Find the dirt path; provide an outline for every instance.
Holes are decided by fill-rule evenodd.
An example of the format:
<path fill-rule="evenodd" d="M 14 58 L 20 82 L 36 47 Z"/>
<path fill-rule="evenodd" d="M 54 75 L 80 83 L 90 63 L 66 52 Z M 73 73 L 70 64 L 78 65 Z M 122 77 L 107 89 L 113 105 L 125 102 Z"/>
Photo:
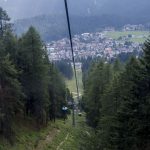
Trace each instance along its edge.
<path fill-rule="evenodd" d="M 60 132 L 58 129 L 54 129 L 54 130 L 49 132 L 46 137 L 45 139 L 39 141 L 35 149 L 33 150 L 44 150 L 44 147 L 45 149 L 47 145 L 51 143 L 53 139 L 56 135 L 56 134 Z"/>
<path fill-rule="evenodd" d="M 69 133 L 68 133 L 64 140 L 65 141 L 63 141 L 58 145 L 57 150 L 60 150 L 61 146 L 65 143 L 66 140 L 67 142 L 69 135 Z"/>

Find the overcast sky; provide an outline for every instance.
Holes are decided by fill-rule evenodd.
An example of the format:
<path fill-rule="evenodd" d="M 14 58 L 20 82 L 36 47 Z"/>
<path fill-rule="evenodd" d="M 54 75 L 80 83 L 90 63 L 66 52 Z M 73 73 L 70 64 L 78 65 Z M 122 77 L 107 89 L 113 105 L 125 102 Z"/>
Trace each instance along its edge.
<path fill-rule="evenodd" d="M 143 16 L 145 15 L 149 15 L 150 1 L 150 0 L 68 0 L 69 9 L 71 14 L 78 15 L 91 15 L 112 14 L 116 14 L 122 16 L 137 15 L 137 16 L 142 14 Z M 7 10 L 9 15 L 12 19 L 29 18 L 33 16 L 35 16 L 43 14 L 53 14 L 51 15 L 65 14 L 64 4 L 64 0 L 0 0 L 0 6 Z"/>
<path fill-rule="evenodd" d="M 8 11 L 9 16 L 14 19 L 26 18 L 38 15 L 45 14 L 52 14 L 50 13 L 57 14 L 64 13 L 64 7 L 63 0 L 0 0 L 0 6 L 1 6 Z"/>

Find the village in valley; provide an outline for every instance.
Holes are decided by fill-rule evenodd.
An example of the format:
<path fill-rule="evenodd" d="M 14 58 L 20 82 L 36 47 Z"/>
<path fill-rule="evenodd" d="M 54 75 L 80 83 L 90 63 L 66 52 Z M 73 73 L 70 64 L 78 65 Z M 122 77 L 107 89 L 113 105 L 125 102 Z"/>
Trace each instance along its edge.
<path fill-rule="evenodd" d="M 85 59 L 89 57 L 95 58 L 96 57 L 100 57 L 105 58 L 108 60 L 117 57 L 119 54 L 124 53 L 132 53 L 134 52 L 138 57 L 138 55 L 142 50 L 143 45 L 144 41 L 148 38 L 149 32 L 145 30 L 144 26 L 142 25 L 126 25 L 119 31 L 116 30 L 112 27 L 106 28 L 102 31 L 101 32 L 89 33 L 85 33 L 73 36 L 73 45 L 75 58 L 78 60 L 83 59 Z M 49 43 L 47 43 L 47 48 L 50 60 L 55 61 L 64 59 L 67 60 L 71 60 L 71 56 L 70 43 L 68 38 L 64 38 L 62 39 L 57 41 L 53 41 Z"/>

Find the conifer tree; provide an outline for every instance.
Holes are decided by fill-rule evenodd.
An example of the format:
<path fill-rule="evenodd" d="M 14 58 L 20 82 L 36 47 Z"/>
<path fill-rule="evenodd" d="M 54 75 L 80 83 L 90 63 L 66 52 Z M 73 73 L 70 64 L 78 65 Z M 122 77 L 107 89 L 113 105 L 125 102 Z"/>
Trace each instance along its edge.
<path fill-rule="evenodd" d="M 50 65 L 49 74 L 50 79 L 49 82 L 49 90 L 50 108 L 49 106 L 50 117 L 51 121 L 53 119 L 55 122 L 55 118 L 58 117 L 63 117 L 62 111 L 62 107 L 67 105 L 66 96 L 66 90 L 65 83 L 63 79 L 57 70 L 54 66 L 53 64 Z"/>
<path fill-rule="evenodd" d="M 11 30 L 11 24 L 9 23 L 10 19 L 6 11 L 2 9 L 4 8 L 0 7 L 0 37 L 3 37 L 6 32 L 6 31 Z"/>
<path fill-rule="evenodd" d="M 7 31 L 5 34 L 5 36 L 3 38 L 3 45 L 4 43 L 6 53 L 10 55 L 10 57 L 11 61 L 16 65 L 17 68 L 17 62 L 18 48 L 18 40 L 16 36 L 15 38 L 15 36 L 11 31 Z"/>
<path fill-rule="evenodd" d="M 136 134 L 137 134 L 138 129 L 141 124 L 139 118 L 139 116 L 141 112 L 140 108 L 142 105 L 142 99 L 143 99 L 140 95 L 139 86 L 138 88 L 140 81 L 141 83 L 140 65 L 139 61 L 134 58 L 131 58 L 130 62 L 128 64 L 127 63 L 126 70 L 123 75 L 122 80 L 122 84 L 124 88 L 122 94 L 122 103 L 119 110 L 117 115 L 118 125 L 116 132 L 118 133 L 118 137 L 116 137 L 116 143 L 117 149 L 123 149 L 121 150 L 132 149 L 138 149 L 137 140 L 138 139 Z"/>
<path fill-rule="evenodd" d="M 18 80 L 19 76 L 18 72 L 11 58 L 12 58 L 11 51 L 13 51 L 15 44 L 13 41 L 13 36 L 11 32 L 10 24 L 9 22 L 10 20 L 6 12 L 1 7 L 0 10 L 0 134 L 1 134 L 12 142 L 13 131 L 12 126 L 15 116 L 21 113 L 22 113 L 24 104 L 22 100 L 23 96 L 21 85 Z M 12 36 L 9 40 L 9 42 L 6 39 L 7 35 L 8 31 Z M 8 43 L 14 43 L 10 44 Z M 9 52 L 8 50 L 9 48 Z"/>
<path fill-rule="evenodd" d="M 103 62 L 99 62 L 101 63 L 98 63 L 94 66 L 93 66 L 89 75 L 87 85 L 86 83 L 84 102 L 85 100 L 85 106 L 87 114 L 88 124 L 95 128 L 98 126 L 101 115 L 101 111 L 102 101 L 102 95 L 103 95 L 108 83 L 110 82 L 112 77 L 111 66 L 108 64 L 104 64 Z"/>
<path fill-rule="evenodd" d="M 18 77 L 18 73 L 14 66 L 11 62 L 9 58 L 9 55 L 5 56 L 1 53 L 0 60 L 0 134 L 4 135 L 5 137 L 11 141 L 12 141 L 13 132 L 12 125 L 14 117 L 23 110 L 23 104 L 22 100 L 21 100 L 23 96 L 20 83 L 19 84 Z M 1 52 L 4 50 L 0 49 Z M 2 45 L 0 43 L 1 47 L 2 49 Z"/>
<path fill-rule="evenodd" d="M 22 71 L 21 78 L 21 82 L 23 86 L 24 91 L 26 95 L 26 103 L 25 101 L 26 107 L 26 112 L 28 115 L 35 116 L 36 119 L 39 125 L 44 123 L 47 119 L 47 113 L 49 104 L 48 99 L 48 82 L 47 84 L 48 78 L 48 66 L 45 62 L 47 58 L 46 58 L 44 49 L 39 35 L 35 29 L 33 28 L 35 27 L 30 27 L 27 33 L 21 38 L 19 43 L 20 45 L 20 49 L 18 59 L 18 65 L 21 71 Z"/>

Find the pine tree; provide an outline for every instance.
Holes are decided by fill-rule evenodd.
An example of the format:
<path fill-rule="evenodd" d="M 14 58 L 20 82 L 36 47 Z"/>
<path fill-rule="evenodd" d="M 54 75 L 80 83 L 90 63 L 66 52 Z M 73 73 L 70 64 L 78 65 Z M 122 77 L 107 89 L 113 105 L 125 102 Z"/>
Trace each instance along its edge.
<path fill-rule="evenodd" d="M 117 74 L 123 71 L 123 69 L 122 65 L 119 60 L 120 59 L 116 59 L 113 65 L 113 70 L 115 74 Z"/>
<path fill-rule="evenodd" d="M 91 71 L 89 75 L 87 85 L 86 83 L 84 102 L 85 100 L 85 105 L 87 116 L 88 124 L 95 128 L 98 126 L 101 115 L 100 110 L 101 112 L 102 95 L 103 95 L 108 83 L 110 82 L 112 77 L 111 66 L 109 64 L 105 64 L 102 62 L 101 62 L 92 67 Z"/>
<path fill-rule="evenodd" d="M 66 90 L 65 83 L 63 79 L 57 70 L 54 66 L 53 64 L 50 65 L 49 76 L 50 77 L 49 84 L 49 88 L 50 104 L 49 111 L 50 119 L 55 121 L 56 116 L 58 118 L 64 117 L 63 116 L 62 111 L 62 107 L 67 105 L 66 96 Z"/>
<path fill-rule="evenodd" d="M 7 31 L 5 34 L 4 38 L 3 36 L 3 43 L 5 47 L 5 52 L 10 55 L 10 57 L 11 61 L 16 65 L 17 68 L 17 62 L 18 48 L 18 40 L 15 36 L 11 31 Z"/>
<path fill-rule="evenodd" d="M 132 149 L 138 149 L 137 140 L 138 139 L 136 134 L 139 127 L 139 125 L 141 125 L 139 118 L 141 112 L 140 108 L 142 103 L 142 97 L 140 97 L 140 92 L 138 88 L 138 85 L 141 81 L 140 66 L 139 61 L 134 58 L 132 58 L 126 67 L 126 70 L 123 75 L 122 80 L 122 84 L 124 88 L 122 94 L 122 103 L 117 115 L 118 122 L 118 126 L 116 132 L 118 132 L 118 137 L 116 137 L 116 144 L 118 148 L 116 149 L 123 149 L 121 150 Z"/>
<path fill-rule="evenodd" d="M 11 24 L 9 23 L 10 19 L 9 16 L 8 16 L 6 11 L 1 8 L 3 7 L 0 7 L 0 37 L 3 37 L 6 32 L 6 31 L 11 30 Z"/>
<path fill-rule="evenodd" d="M 112 65 L 113 69 L 114 70 L 112 70 L 110 65 L 106 64 L 105 69 L 107 71 L 104 71 L 105 77 L 103 80 L 105 79 L 106 83 L 105 84 L 105 89 L 102 95 L 101 100 L 101 107 L 100 112 L 101 116 L 99 119 L 99 123 L 97 129 L 97 131 L 95 137 L 97 140 L 97 144 L 94 146 L 98 149 L 107 149 L 116 150 L 116 146 L 111 144 L 115 142 L 114 135 L 117 134 L 115 128 L 116 130 L 117 124 L 116 115 L 120 106 L 121 97 L 121 93 L 120 88 L 121 90 L 120 81 L 121 80 L 120 78 L 121 66 L 118 61 L 117 59 L 116 62 Z"/>
<path fill-rule="evenodd" d="M 17 115 L 22 113 L 24 104 L 22 100 L 23 99 L 23 95 L 21 85 L 19 81 L 18 80 L 19 74 L 11 58 L 12 58 L 12 56 L 10 52 L 14 50 L 13 49 L 15 45 L 13 42 L 14 39 L 12 38 L 13 36 L 11 32 L 11 27 L 9 22 L 10 20 L 6 12 L 1 7 L 0 9 L 0 134 L 9 139 L 11 143 L 12 142 L 13 136 L 13 132 L 12 125 L 14 120 Z M 12 35 L 9 39 L 9 42 L 5 39 L 10 36 L 8 36 L 8 32 Z M 14 44 L 9 44 L 9 43 L 13 43 Z M 9 48 L 9 52 L 8 50 Z"/>
<path fill-rule="evenodd" d="M 39 125 L 45 123 L 46 123 L 47 117 L 47 113 L 49 104 L 48 99 L 48 66 L 45 62 L 47 58 L 46 58 L 44 49 L 39 35 L 36 30 L 32 27 L 30 27 L 27 33 L 21 38 L 19 42 L 20 46 L 20 50 L 18 56 L 18 65 L 21 71 L 22 71 L 21 80 L 26 97 L 25 103 L 26 105 L 26 112 L 28 115 L 35 116 L 36 120 Z"/>
<path fill-rule="evenodd" d="M 23 96 L 21 89 L 21 86 L 18 80 L 18 73 L 15 68 L 12 64 L 9 58 L 9 56 L 1 56 L 0 59 L 0 134 L 4 135 L 5 137 L 11 141 L 12 141 L 13 131 L 12 126 L 13 120 L 16 114 L 22 112 L 23 108 L 23 103 L 21 100 Z"/>
<path fill-rule="evenodd" d="M 72 80 L 73 75 L 73 71 L 71 63 L 64 60 L 59 61 L 55 62 L 55 65 L 59 72 L 63 74 L 62 75 L 66 78 L 70 80 L 71 78 Z"/>

